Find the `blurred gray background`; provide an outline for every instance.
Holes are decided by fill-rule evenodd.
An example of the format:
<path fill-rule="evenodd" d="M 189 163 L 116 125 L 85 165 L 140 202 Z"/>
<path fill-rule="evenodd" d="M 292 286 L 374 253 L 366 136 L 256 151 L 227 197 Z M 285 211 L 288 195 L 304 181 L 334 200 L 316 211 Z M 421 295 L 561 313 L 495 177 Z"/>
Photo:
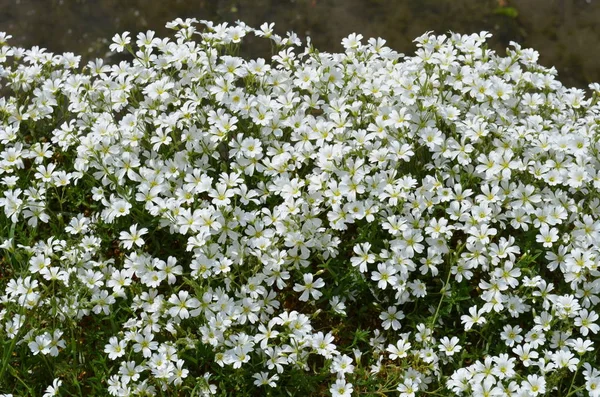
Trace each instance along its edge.
<path fill-rule="evenodd" d="M 241 20 L 255 28 L 264 22 L 275 22 L 275 32 L 282 34 L 291 29 L 303 37 L 310 35 L 316 47 L 323 51 L 340 51 L 342 38 L 353 32 L 361 33 L 365 37 L 384 37 L 389 46 L 410 55 L 415 49 L 412 40 L 426 31 L 471 33 L 486 30 L 494 34 L 490 47 L 502 53 L 512 39 L 527 47 L 532 47 L 540 52 L 540 63 L 545 66 L 555 66 L 559 72 L 559 79 L 567 86 L 585 87 L 591 82 L 600 82 L 600 0 L 0 0 L 0 30 L 13 35 L 12 44 L 27 47 L 38 45 L 55 52 L 74 52 L 83 56 L 84 62 L 97 56 L 110 61 L 108 46 L 114 34 L 129 30 L 134 38 L 138 31 L 155 30 L 161 36 L 167 34 L 164 24 L 178 17 L 193 17 L 220 22 Z M 264 48 L 249 43 L 243 46 L 245 56 L 266 56 Z"/>

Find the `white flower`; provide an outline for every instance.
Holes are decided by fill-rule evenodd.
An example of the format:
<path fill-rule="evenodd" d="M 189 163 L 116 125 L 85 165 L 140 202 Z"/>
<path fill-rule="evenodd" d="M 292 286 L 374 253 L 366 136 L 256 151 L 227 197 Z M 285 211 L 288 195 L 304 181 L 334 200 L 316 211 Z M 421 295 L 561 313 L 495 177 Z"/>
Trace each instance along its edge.
<path fill-rule="evenodd" d="M 110 308 L 116 301 L 115 297 L 107 293 L 109 292 L 105 290 L 101 290 L 93 293 L 91 301 L 94 305 L 92 310 L 96 315 L 102 312 L 106 315 L 110 315 Z"/>
<path fill-rule="evenodd" d="M 52 397 L 57 395 L 59 391 L 58 389 L 59 389 L 62 384 L 62 380 L 59 379 L 59 378 L 55 378 L 57 379 L 54 379 L 52 385 L 48 386 L 45 391 L 43 395 L 43 397 Z"/>
<path fill-rule="evenodd" d="M 317 353 L 321 354 L 326 358 L 330 358 L 337 347 L 333 344 L 334 338 L 331 333 L 323 334 L 323 332 L 319 332 L 313 336 L 312 341 L 312 346 L 316 349 Z"/>
<path fill-rule="evenodd" d="M 129 36 L 129 32 L 125 32 L 121 35 L 117 34 L 112 38 L 113 42 L 109 47 L 110 51 L 121 52 L 124 50 L 125 46 L 129 44 L 131 42 L 131 38 Z"/>
<path fill-rule="evenodd" d="M 114 360 L 117 358 L 122 357 L 125 353 L 125 348 L 127 344 L 127 340 L 118 340 L 118 338 L 113 336 L 109 340 L 109 344 L 105 345 L 104 352 L 108 354 L 110 360 Z"/>
<path fill-rule="evenodd" d="M 279 378 L 280 377 L 276 374 L 270 377 L 268 373 L 266 372 L 259 372 L 261 373 L 256 373 L 252 376 L 255 378 L 254 384 L 257 386 L 263 386 L 267 385 L 271 387 L 276 387 L 278 383 L 276 383 Z"/>
<path fill-rule="evenodd" d="M 265 37 L 269 38 L 272 34 L 273 33 L 274 23 L 268 23 L 264 22 L 260 27 L 260 30 L 256 30 L 256 32 L 257 36 L 261 37 Z"/>
<path fill-rule="evenodd" d="M 310 272 L 303 275 L 304 285 L 296 283 L 292 289 L 297 292 L 302 292 L 302 294 L 299 298 L 300 301 L 308 301 L 310 295 L 312 295 L 312 298 L 316 300 L 322 296 L 321 292 L 316 289 L 321 288 L 325 285 L 323 280 L 320 278 L 313 281 L 313 276 Z"/>
<path fill-rule="evenodd" d="M 568 345 L 574 349 L 577 353 L 581 355 L 588 351 L 594 351 L 593 342 L 589 340 L 585 340 L 581 338 L 576 338 L 578 339 L 568 341 Z"/>
<path fill-rule="evenodd" d="M 169 382 L 173 382 L 174 385 L 179 386 L 183 383 L 183 379 L 187 377 L 190 371 L 182 366 L 185 364 L 185 361 L 181 359 L 178 360 L 177 360 L 175 368 L 173 368 L 174 373 L 169 378 Z"/>
<path fill-rule="evenodd" d="M 279 331 L 272 329 L 273 325 L 270 321 L 268 326 L 261 324 L 258 325 L 258 329 L 260 332 L 255 335 L 254 338 L 255 343 L 260 343 L 261 349 L 266 349 L 268 345 L 270 339 L 274 339 L 279 335 Z"/>
<path fill-rule="evenodd" d="M 156 32 L 149 30 L 145 33 L 141 32 L 137 34 L 137 39 L 136 44 L 140 47 L 153 47 L 161 42 L 159 38 L 154 38 Z"/>
<path fill-rule="evenodd" d="M 587 377 L 586 380 L 585 387 L 588 392 L 590 397 L 596 397 L 600 396 L 600 376 L 596 376 L 594 377 Z"/>
<path fill-rule="evenodd" d="M 406 379 L 397 386 L 397 389 L 400 393 L 400 397 L 415 397 L 416 394 L 419 390 L 419 382 L 415 381 L 411 379 Z"/>
<path fill-rule="evenodd" d="M 480 396 L 499 397 L 504 395 L 503 391 L 501 387 L 495 385 L 496 381 L 494 377 L 490 376 L 486 376 L 483 381 L 475 384 L 472 388 L 472 396 Z"/>
<path fill-rule="evenodd" d="M 503 331 L 500 335 L 501 339 L 505 341 L 506 345 L 509 347 L 513 347 L 515 343 L 519 344 L 524 338 L 519 334 L 522 330 L 518 325 L 514 326 L 508 325 L 504 325 Z"/>
<path fill-rule="evenodd" d="M 571 389 L 596 394 L 599 375 L 592 358 L 598 331 L 599 275 L 600 201 L 593 195 L 600 187 L 600 172 L 595 161 L 599 84 L 590 86 L 593 96 L 558 83 L 554 70 L 537 66 L 538 53 L 513 44 L 505 57 L 485 49 L 488 32 L 472 35 L 424 35 L 418 38 L 416 55 L 408 58 L 386 47 L 384 39 L 370 39 L 365 46 L 356 32 L 343 39 L 344 53 L 318 52 L 308 43 L 303 51 L 296 33 L 276 36 L 270 23 L 253 30 L 240 21 L 233 24 L 177 19 L 166 26 L 176 30 L 174 39 L 157 38 L 154 32 L 139 33 L 134 47 L 128 31 L 113 38 L 110 51 L 135 53 L 134 60 L 109 66 L 99 59 L 77 71 L 79 58 L 72 54 L 54 55 L 38 47 L 27 50 L 6 44 L 8 36 L 0 32 L 0 64 L 8 62 L 6 98 L 0 98 L 0 208 L 8 221 L 2 279 L 0 326 L 9 340 L 20 336 L 38 361 L 39 353 L 56 357 L 67 348 L 61 330 L 48 326 L 75 319 L 124 313 L 133 314 L 103 348 L 110 361 L 131 355 L 143 364 L 124 360 L 107 375 L 106 392 L 113 395 L 156 394 L 157 384 L 179 386 L 190 373 L 184 367 L 184 350 L 200 341 L 217 365 L 238 367 L 262 359 L 253 355 L 263 349 L 267 372 L 254 371 L 254 384 L 276 387 L 278 378 L 292 367 L 307 368 L 315 351 L 338 379 L 330 388 L 332 395 L 352 395 L 354 387 L 344 380 L 355 370 L 351 358 L 338 352 L 336 344 L 351 343 L 357 360 L 372 353 L 371 374 L 387 369 L 386 357 L 402 367 L 412 354 L 428 365 L 403 369 L 396 378 L 398 393 L 404 397 L 417 395 L 423 383 L 438 388 L 444 369 L 454 371 L 445 384 L 453 394 L 484 396 L 546 394 L 544 373 L 585 369 Z M 333 311 L 352 318 L 355 307 L 375 308 L 382 325 L 366 321 L 373 333 L 369 352 L 358 349 L 351 336 L 335 334 L 336 327 L 314 303 L 326 294 Z M 502 340 L 511 351 L 503 354 L 501 343 L 485 353 L 481 344 L 469 345 L 474 364 L 458 363 L 451 369 L 452 355 L 463 350 L 452 324 L 467 330 L 486 323 L 489 340 Z M 279 48 L 273 58 L 250 60 L 227 53 L 248 34 L 266 37 Z M 452 296 L 431 294 L 438 276 L 453 278 Z M 104 246 L 116 233 L 128 255 L 108 255 Z M 439 303 L 440 321 L 427 327 L 420 318 Z M 199 395 L 217 394 L 207 374 L 197 387 Z M 465 301 L 485 301 L 463 313 L 451 305 Z M 502 320 L 532 324 L 525 332 L 517 325 L 502 324 Z M 149 231 L 135 223 L 142 222 L 158 230 L 145 241 Z M 301 304 L 288 298 L 290 283 Z M 396 335 L 409 324 L 416 332 Z M 15 377 L 27 368 L 15 365 Z M 22 307 L 28 316 L 10 312 Z M 189 320 L 204 314 L 199 325 Z M 548 394 L 567 393 L 553 388 Z"/>
<path fill-rule="evenodd" d="M 31 352 L 35 355 L 39 354 L 40 352 L 45 355 L 49 353 L 50 351 L 51 338 L 50 338 L 49 334 L 45 333 L 44 334 L 36 336 L 34 340 L 28 343 L 28 347 L 29 347 Z"/>
<path fill-rule="evenodd" d="M 353 359 L 345 354 L 344 355 L 336 356 L 333 360 L 331 370 L 332 373 L 336 373 L 339 375 L 343 375 L 347 373 L 353 373 L 355 368 L 353 364 L 352 366 Z"/>
<path fill-rule="evenodd" d="M 385 330 L 387 330 L 391 327 L 394 331 L 401 329 L 401 324 L 399 320 L 401 320 L 406 317 L 403 312 L 398 310 L 396 306 L 389 306 L 386 311 L 382 312 L 379 317 L 382 321 L 382 325 Z"/>
<path fill-rule="evenodd" d="M 552 247 L 553 243 L 558 240 L 558 231 L 555 227 L 550 228 L 548 224 L 542 224 L 539 233 L 536 237 L 536 241 L 543 243 L 543 246 L 547 248 Z"/>
<path fill-rule="evenodd" d="M 510 379 L 514 377 L 516 373 L 514 369 L 516 360 L 513 356 L 509 358 L 509 354 L 502 353 L 497 357 L 493 357 L 496 367 L 493 373 L 498 376 L 499 379 Z"/>
<path fill-rule="evenodd" d="M 378 263 L 378 271 L 373 271 L 372 274 L 371 279 L 378 282 L 378 288 L 382 289 L 386 289 L 388 283 L 391 285 L 395 285 L 398 279 L 394 274 L 398 271 L 392 266 L 388 265 L 384 263 Z"/>
<path fill-rule="evenodd" d="M 409 351 L 411 347 L 411 343 L 406 341 L 403 339 L 399 339 L 396 345 L 389 344 L 386 350 L 390 353 L 390 359 L 394 360 L 398 358 L 402 358 L 407 357 Z"/>
<path fill-rule="evenodd" d="M 148 228 L 143 228 L 138 231 L 137 229 L 139 225 L 135 224 L 130 227 L 129 232 L 123 231 L 120 234 L 120 240 L 122 241 L 124 248 L 129 249 L 135 244 L 138 247 L 142 247 L 144 244 L 144 240 L 140 237 L 148 233 Z"/>
<path fill-rule="evenodd" d="M 144 369 L 144 367 L 140 365 L 137 365 L 135 361 L 124 361 L 120 363 L 119 373 L 124 383 L 126 384 L 132 381 L 136 382 L 139 378 L 141 373 Z"/>
<path fill-rule="evenodd" d="M 158 349 L 158 342 L 154 341 L 154 334 L 152 333 L 146 332 L 142 334 L 138 333 L 135 334 L 134 341 L 136 342 L 133 346 L 134 352 L 142 352 L 144 358 L 148 358 L 152 355 L 152 351 Z"/>
<path fill-rule="evenodd" d="M 29 260 L 30 265 L 29 268 L 30 272 L 35 274 L 36 273 L 40 272 L 49 267 L 51 263 L 51 259 L 42 255 L 36 255 Z"/>
<path fill-rule="evenodd" d="M 231 350 L 226 353 L 225 359 L 227 364 L 232 364 L 233 368 L 236 369 L 241 368 L 242 365 L 250 361 L 250 356 L 249 354 L 252 349 L 251 347 L 241 346 L 236 346 Z"/>
<path fill-rule="evenodd" d="M 536 328 L 534 328 L 528 332 L 525 336 L 525 342 L 527 342 L 533 349 L 537 349 L 538 347 L 543 346 L 546 340 L 545 337 L 544 333 L 540 330 Z"/>
<path fill-rule="evenodd" d="M 195 317 L 199 315 L 200 311 L 198 308 L 200 307 L 200 303 L 197 298 L 190 297 L 189 291 L 181 290 L 177 295 L 173 294 L 168 301 L 172 306 L 169 310 L 169 314 L 173 317 L 177 317 L 181 319 L 185 319 L 190 317 Z"/>
<path fill-rule="evenodd" d="M 568 368 L 572 372 L 576 371 L 579 361 L 580 360 L 573 356 L 575 355 L 567 349 L 562 349 L 552 354 L 552 361 L 556 366 L 556 368 Z"/>
<path fill-rule="evenodd" d="M 587 336 L 590 331 L 595 334 L 600 330 L 600 326 L 595 322 L 599 319 L 599 315 L 595 312 L 591 310 L 589 313 L 587 309 L 581 309 L 578 314 L 574 321 L 575 326 L 580 327 L 580 331 L 583 336 Z"/>
<path fill-rule="evenodd" d="M 529 367 L 533 361 L 539 357 L 539 353 L 536 351 L 531 349 L 531 347 L 527 342 L 522 345 L 518 345 L 511 350 L 519 357 L 525 367 Z"/>
<path fill-rule="evenodd" d="M 478 324 L 480 325 L 485 323 L 486 319 L 482 316 L 485 314 L 485 310 L 483 308 L 478 310 L 476 305 L 469 308 L 469 315 L 461 315 L 461 323 L 463 323 L 465 331 L 467 331 L 471 329 L 473 325 Z"/>
<path fill-rule="evenodd" d="M 458 344 L 460 340 L 456 337 L 452 337 L 452 339 L 447 338 L 449 337 L 444 336 L 440 341 L 438 348 L 448 356 L 451 356 L 457 352 L 458 352 L 463 348 Z"/>
<path fill-rule="evenodd" d="M 345 49 L 355 49 L 359 47 L 361 43 L 360 44 L 360 40 L 364 37 L 360 34 L 352 33 L 350 35 L 343 39 L 342 40 L 342 44 Z"/>
<path fill-rule="evenodd" d="M 353 389 L 353 385 L 350 383 L 346 383 L 346 381 L 342 379 L 337 379 L 339 380 L 336 380 L 335 384 L 330 387 L 330 390 L 332 397 L 349 397 L 352 395 Z"/>
<path fill-rule="evenodd" d="M 370 247 L 371 249 L 371 244 L 367 242 L 368 243 L 363 243 L 359 245 L 354 246 L 353 250 L 359 257 L 351 257 L 351 263 L 353 267 L 359 267 L 360 272 L 363 273 L 367 271 L 367 264 L 375 262 L 375 254 L 369 253 Z"/>
<path fill-rule="evenodd" d="M 527 380 L 521 381 L 521 388 L 526 391 L 531 395 L 535 396 L 542 395 L 546 393 L 546 381 L 543 376 L 533 375 L 528 375 Z"/>
<path fill-rule="evenodd" d="M 345 310 L 346 306 L 343 300 L 342 299 L 341 301 L 339 296 L 334 296 L 329 300 L 330 305 L 334 311 L 335 312 L 343 316 L 346 316 L 347 314 Z"/>
<path fill-rule="evenodd" d="M 115 217 L 121 217 L 129 215 L 132 205 L 127 201 L 122 199 L 118 199 L 111 202 L 107 213 L 106 214 L 106 223 L 112 223 Z"/>

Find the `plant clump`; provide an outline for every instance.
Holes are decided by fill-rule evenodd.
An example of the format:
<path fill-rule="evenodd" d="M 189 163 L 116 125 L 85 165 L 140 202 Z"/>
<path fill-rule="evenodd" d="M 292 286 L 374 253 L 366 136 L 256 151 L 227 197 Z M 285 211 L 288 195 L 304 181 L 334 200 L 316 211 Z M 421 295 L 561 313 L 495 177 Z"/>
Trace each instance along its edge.
<path fill-rule="evenodd" d="M 0 294 L 0 391 L 10 395 L 110 395 L 114 396 L 225 395 L 435 395 L 504 396 L 581 395 L 600 396 L 599 330 L 600 258 L 600 84 L 590 84 L 591 96 L 557 82 L 555 69 L 538 65 L 538 52 L 512 44 L 503 57 L 485 47 L 489 33 L 434 35 L 428 33 L 416 39 L 417 54 L 407 57 L 385 46 L 385 41 L 352 34 L 343 40 L 344 53 L 323 53 L 293 34 L 276 35 L 272 23 L 255 30 L 240 22 L 233 25 L 179 19 L 166 25 L 176 31 L 174 39 L 156 37 L 153 31 L 138 34 L 134 44 L 128 32 L 114 36 L 110 51 L 131 53 L 131 60 L 108 66 L 98 59 L 79 69 L 80 57 L 70 53 L 55 55 L 37 47 L 27 50 L 6 44 L 11 36 L 0 34 L 0 210 L 1 259 Z M 271 40 L 275 56 L 246 60 L 236 54 L 248 34 Z"/>

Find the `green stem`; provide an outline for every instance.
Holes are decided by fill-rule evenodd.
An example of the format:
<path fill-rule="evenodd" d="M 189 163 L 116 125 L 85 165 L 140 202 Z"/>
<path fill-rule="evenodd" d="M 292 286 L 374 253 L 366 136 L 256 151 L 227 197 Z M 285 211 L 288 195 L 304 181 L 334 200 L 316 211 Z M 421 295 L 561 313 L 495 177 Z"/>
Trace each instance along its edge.
<path fill-rule="evenodd" d="M 17 341 L 21 335 L 22 331 L 25 327 L 29 318 L 27 315 L 25 318 L 19 329 L 17 333 L 11 341 L 9 348 L 5 352 L 0 369 L 0 380 L 4 379 L 4 375 L 10 360 L 10 357 Z"/>
<path fill-rule="evenodd" d="M 11 226 L 9 231 L 9 235 L 8 237 L 10 241 L 11 239 L 11 244 L 12 249 L 7 250 L 8 252 L 7 256 L 9 260 L 11 267 L 14 272 L 15 269 L 13 259 L 13 255 L 15 252 L 14 248 L 16 245 L 14 241 L 14 237 L 15 233 L 16 223 L 11 223 Z"/>
<path fill-rule="evenodd" d="M 14 368 L 10 368 L 11 375 L 15 378 L 22 384 L 23 384 L 30 394 L 30 395 L 34 395 L 35 393 L 33 389 L 20 377 L 19 377 L 18 373 Z"/>
<path fill-rule="evenodd" d="M 443 286 L 440 292 L 441 296 L 435 313 L 433 319 L 431 323 L 431 328 L 433 331 L 433 328 L 437 319 L 440 309 L 445 297 L 449 283 L 452 273 L 452 264 L 455 263 L 467 243 L 462 243 L 453 255 L 454 260 L 452 262 L 448 271 L 447 277 Z"/>
<path fill-rule="evenodd" d="M 581 359 L 578 365 L 574 374 L 573 374 L 571 383 L 567 393 L 566 396 L 567 397 L 576 392 L 579 389 L 577 389 L 572 392 L 571 391 L 574 385 L 575 379 L 577 375 L 582 362 Z"/>
<path fill-rule="evenodd" d="M 450 280 L 451 274 L 452 274 L 450 269 L 448 273 L 446 280 L 440 292 L 441 296 L 435 313 L 433 319 L 431 323 L 431 328 L 432 330 L 434 326 L 436 321 L 442 304 L 447 291 L 447 288 Z"/>

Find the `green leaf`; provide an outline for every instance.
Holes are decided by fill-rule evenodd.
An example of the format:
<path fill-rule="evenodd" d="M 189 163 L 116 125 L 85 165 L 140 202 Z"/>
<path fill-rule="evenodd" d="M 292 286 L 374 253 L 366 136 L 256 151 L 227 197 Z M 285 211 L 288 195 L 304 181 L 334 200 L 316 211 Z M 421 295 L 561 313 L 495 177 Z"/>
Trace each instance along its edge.
<path fill-rule="evenodd" d="M 518 17 L 518 10 L 513 7 L 508 6 L 504 7 L 499 7 L 494 10 L 494 14 L 498 15 L 502 15 L 514 19 Z"/>

